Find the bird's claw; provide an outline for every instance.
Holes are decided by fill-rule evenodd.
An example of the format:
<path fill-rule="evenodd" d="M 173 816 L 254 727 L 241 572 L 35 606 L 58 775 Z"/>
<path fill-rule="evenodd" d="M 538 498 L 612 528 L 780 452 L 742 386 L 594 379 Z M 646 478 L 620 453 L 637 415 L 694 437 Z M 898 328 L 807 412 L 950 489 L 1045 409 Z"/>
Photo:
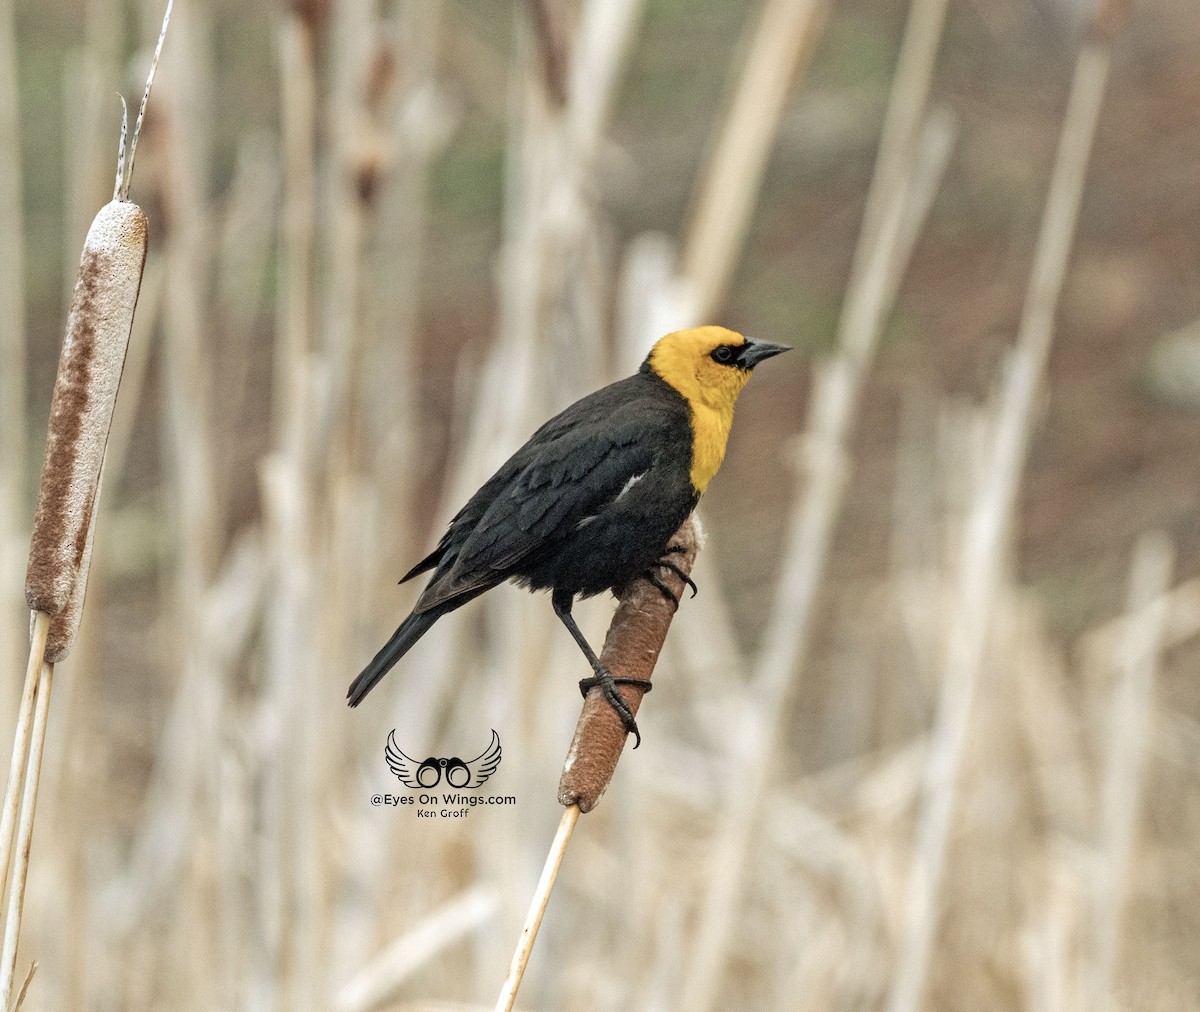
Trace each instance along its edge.
<path fill-rule="evenodd" d="M 621 719 L 626 732 L 635 736 L 635 749 L 640 746 L 641 738 L 633 713 L 624 697 L 617 690 L 616 685 L 632 685 L 642 688 L 644 694 L 652 689 L 652 683 L 646 679 L 621 677 L 616 679 L 606 670 L 601 669 L 594 675 L 579 682 L 580 691 L 585 698 L 592 688 L 599 686 L 605 699 Z"/>
<path fill-rule="evenodd" d="M 680 598 L 655 575 L 653 571 L 648 571 L 642 574 L 642 578 L 656 588 L 665 599 L 671 602 L 677 610 L 680 603 Z"/>
<path fill-rule="evenodd" d="M 657 565 L 670 571 L 679 576 L 686 586 L 690 588 L 692 592 L 691 596 L 694 598 L 698 592 L 698 588 L 694 580 L 679 567 L 674 563 L 664 558 L 657 561 Z"/>
<path fill-rule="evenodd" d="M 683 554 L 686 550 L 681 546 L 669 546 L 665 551 L 663 557 L 657 560 L 656 567 L 668 570 L 680 578 L 691 590 L 693 599 L 698 592 L 698 588 L 693 579 L 678 566 L 665 556 L 672 554 Z M 643 578 L 652 585 L 657 588 L 664 598 L 670 601 L 678 608 L 681 598 L 662 582 L 652 570 L 642 574 Z"/>

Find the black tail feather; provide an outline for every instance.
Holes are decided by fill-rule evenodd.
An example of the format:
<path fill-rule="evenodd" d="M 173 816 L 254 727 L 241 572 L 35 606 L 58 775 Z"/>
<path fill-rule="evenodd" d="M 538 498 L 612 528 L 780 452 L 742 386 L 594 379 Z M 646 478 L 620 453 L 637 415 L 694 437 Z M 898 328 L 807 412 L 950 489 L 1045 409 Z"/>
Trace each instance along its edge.
<path fill-rule="evenodd" d="M 347 694 L 350 707 L 355 707 L 421 637 L 446 610 L 433 608 L 430 612 L 412 613 L 403 621 L 389 640 L 351 684 Z"/>
<path fill-rule="evenodd" d="M 434 569 L 441 561 L 445 553 L 445 548 L 442 543 L 435 550 L 418 563 L 397 582 L 402 584 L 425 572 Z"/>

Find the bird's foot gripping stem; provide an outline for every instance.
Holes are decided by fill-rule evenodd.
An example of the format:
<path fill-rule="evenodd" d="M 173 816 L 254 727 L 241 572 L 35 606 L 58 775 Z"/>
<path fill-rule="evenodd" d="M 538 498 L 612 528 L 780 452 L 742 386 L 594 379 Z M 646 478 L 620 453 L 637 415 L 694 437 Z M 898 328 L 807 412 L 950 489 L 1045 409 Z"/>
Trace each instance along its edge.
<path fill-rule="evenodd" d="M 617 685 L 632 685 L 641 688 L 645 694 L 652 690 L 652 683 L 649 679 L 614 677 L 605 668 L 597 668 L 596 674 L 579 682 L 580 691 L 585 698 L 592 688 L 599 686 L 605 699 L 621 719 L 627 733 L 635 735 L 635 749 L 640 746 L 640 735 L 635 718 L 627 702 L 617 689 Z"/>
<path fill-rule="evenodd" d="M 681 545 L 674 545 L 666 548 L 662 556 L 655 564 L 655 568 L 663 568 L 673 573 L 681 579 L 685 585 L 691 589 L 691 596 L 695 597 L 698 592 L 698 588 L 694 580 L 677 565 L 667 557 L 672 554 L 682 554 L 687 550 Z M 669 587 L 661 581 L 652 568 L 642 574 L 643 578 L 657 589 L 666 599 L 670 601 L 678 608 L 681 599 Z"/>

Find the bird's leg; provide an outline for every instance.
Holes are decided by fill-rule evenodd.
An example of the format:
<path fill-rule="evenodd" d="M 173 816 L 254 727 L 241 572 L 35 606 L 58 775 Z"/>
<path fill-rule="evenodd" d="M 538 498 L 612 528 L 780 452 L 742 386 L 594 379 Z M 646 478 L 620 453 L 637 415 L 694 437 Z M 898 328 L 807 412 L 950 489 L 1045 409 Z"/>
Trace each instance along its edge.
<path fill-rule="evenodd" d="M 640 746 L 640 733 L 630 707 L 622 695 L 616 689 L 616 685 L 632 685 L 642 688 L 644 692 L 649 692 L 653 685 L 648 679 L 628 678 L 615 678 L 602 664 L 588 643 L 571 614 L 573 600 L 570 595 L 560 595 L 556 592 L 552 597 L 554 610 L 586 657 L 594 672 L 594 676 L 579 681 L 579 689 L 585 698 L 592 687 L 600 686 L 606 700 L 620 718 L 627 732 L 635 736 L 635 749 Z"/>

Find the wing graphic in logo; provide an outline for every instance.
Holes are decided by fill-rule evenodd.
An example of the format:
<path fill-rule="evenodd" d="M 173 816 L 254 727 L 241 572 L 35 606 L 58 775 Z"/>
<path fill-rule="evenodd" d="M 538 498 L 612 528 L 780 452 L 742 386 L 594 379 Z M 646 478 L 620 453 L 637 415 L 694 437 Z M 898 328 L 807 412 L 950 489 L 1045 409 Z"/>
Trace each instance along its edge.
<path fill-rule="evenodd" d="M 502 753 L 499 737 L 493 728 L 491 744 L 483 753 L 468 763 L 454 757 L 444 761 L 444 770 L 447 782 L 453 788 L 479 788 L 495 771 L 501 761 Z"/>
<path fill-rule="evenodd" d="M 414 789 L 427 789 L 437 786 L 442 776 L 442 770 L 438 760 L 432 757 L 420 762 L 404 754 L 395 742 L 393 729 L 388 738 L 385 748 L 385 758 L 390 769 L 405 786 Z"/>

